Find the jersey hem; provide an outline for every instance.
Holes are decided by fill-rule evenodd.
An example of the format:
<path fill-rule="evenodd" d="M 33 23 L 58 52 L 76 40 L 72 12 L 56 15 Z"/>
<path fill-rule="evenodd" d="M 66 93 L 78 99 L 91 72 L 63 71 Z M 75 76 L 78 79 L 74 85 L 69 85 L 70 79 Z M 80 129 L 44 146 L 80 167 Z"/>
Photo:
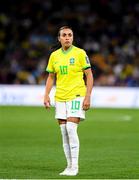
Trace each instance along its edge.
<path fill-rule="evenodd" d="M 65 102 L 70 101 L 77 98 L 75 95 L 73 98 L 65 99 L 61 99 L 63 100 L 55 98 L 55 101 L 58 102 Z M 82 96 L 78 96 L 81 97 L 85 97 L 85 95 L 80 95 Z"/>

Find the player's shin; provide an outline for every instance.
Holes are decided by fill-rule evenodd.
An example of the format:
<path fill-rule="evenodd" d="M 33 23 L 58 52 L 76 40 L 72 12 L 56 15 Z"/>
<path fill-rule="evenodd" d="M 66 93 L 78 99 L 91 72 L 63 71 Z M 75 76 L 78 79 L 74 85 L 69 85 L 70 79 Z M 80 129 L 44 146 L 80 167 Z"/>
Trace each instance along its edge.
<path fill-rule="evenodd" d="M 79 151 L 79 140 L 77 132 L 77 128 L 78 124 L 71 122 L 67 122 L 67 125 L 66 123 L 69 138 L 70 146 L 71 153 L 72 163 L 72 169 L 76 169 L 78 173 L 78 167 Z"/>
<path fill-rule="evenodd" d="M 71 166 L 71 154 L 70 150 L 69 139 L 66 127 L 66 124 L 61 124 L 60 127 L 62 136 L 63 148 L 67 162 L 67 168 L 70 168 Z"/>

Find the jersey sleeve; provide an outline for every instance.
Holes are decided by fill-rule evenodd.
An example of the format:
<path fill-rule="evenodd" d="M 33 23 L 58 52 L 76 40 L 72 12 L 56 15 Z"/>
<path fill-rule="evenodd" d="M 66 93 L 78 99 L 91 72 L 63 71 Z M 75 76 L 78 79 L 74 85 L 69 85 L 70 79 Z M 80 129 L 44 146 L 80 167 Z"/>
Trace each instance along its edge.
<path fill-rule="evenodd" d="M 85 51 L 83 49 L 80 54 L 80 62 L 83 70 L 88 69 L 86 68 L 91 68 L 90 60 L 89 59 Z"/>
<path fill-rule="evenodd" d="M 53 55 L 51 53 L 49 60 L 48 59 L 48 64 L 46 68 L 46 71 L 50 73 L 54 73 L 53 60 Z"/>

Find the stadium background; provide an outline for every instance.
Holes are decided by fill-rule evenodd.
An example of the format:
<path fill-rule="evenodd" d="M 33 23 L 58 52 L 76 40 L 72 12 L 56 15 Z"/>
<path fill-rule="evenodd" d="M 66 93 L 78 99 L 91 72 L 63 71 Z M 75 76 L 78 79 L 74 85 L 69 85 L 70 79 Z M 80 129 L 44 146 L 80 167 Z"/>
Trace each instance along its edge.
<path fill-rule="evenodd" d="M 10 1 L 2 1 L 0 8 L 0 69 L 1 67 L 0 76 L 0 84 L 44 84 L 46 77 L 45 69 L 50 51 L 51 46 L 55 43 L 58 29 L 61 26 L 67 24 L 73 27 L 75 34 L 75 44 L 85 49 L 89 56 L 94 74 L 96 86 L 139 86 L 139 8 L 139 4 L 137 0 L 132 1 L 130 0 L 96 0 L 92 1 L 88 0 L 77 0 L 59 1 L 58 6 L 55 0 L 42 1 L 38 0 L 21 1 L 15 0 Z"/>
<path fill-rule="evenodd" d="M 28 89 L 33 85 L 44 87 L 47 76 L 45 69 L 52 46 L 56 41 L 57 32 L 59 28 L 64 25 L 68 25 L 72 26 L 75 34 L 75 45 L 85 49 L 90 59 L 94 76 L 94 87 L 105 88 L 114 88 L 116 93 L 119 87 L 127 88 L 136 89 L 138 94 L 139 80 L 139 2 L 136 0 L 92 0 L 70 0 L 64 1 L 46 0 L 31 0 L 25 1 L 11 0 L 1 1 L 0 10 L 0 88 L 2 89 L 4 85 L 12 85 L 4 87 L 8 88 L 1 91 L 4 95 L 2 101 L 12 100 L 8 96 L 4 94 L 10 86 L 19 85 L 22 89 L 23 85 L 27 85 Z M 42 107 L 9 106 L 5 105 L 0 105 L 0 179 L 33 179 L 62 178 L 57 175 L 65 165 L 64 155 L 61 146 L 61 141 L 60 132 L 57 124 L 54 119 L 54 107 L 48 112 Z M 79 133 L 81 146 L 80 163 L 80 174 L 74 178 L 83 179 L 128 179 L 139 178 L 139 156 L 138 152 L 139 146 L 138 142 L 139 132 L 139 113 L 138 109 L 100 108 L 94 108 L 87 112 L 86 121 L 79 126 Z M 125 101 L 129 99 L 129 96 L 125 96 Z M 134 102 L 139 96 L 139 95 L 134 97 Z M 14 95 L 12 102 L 16 99 Z M 33 91 L 31 88 L 30 97 Z"/>

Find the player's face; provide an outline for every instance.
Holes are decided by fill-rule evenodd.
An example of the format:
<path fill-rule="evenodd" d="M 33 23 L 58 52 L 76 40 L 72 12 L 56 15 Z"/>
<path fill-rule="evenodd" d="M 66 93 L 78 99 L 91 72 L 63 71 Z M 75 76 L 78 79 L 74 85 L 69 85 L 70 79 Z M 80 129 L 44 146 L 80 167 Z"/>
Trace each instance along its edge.
<path fill-rule="evenodd" d="M 72 44 L 73 40 L 73 33 L 71 29 L 64 29 L 60 31 L 59 42 L 60 40 L 61 45 L 64 50 L 68 49 Z"/>

